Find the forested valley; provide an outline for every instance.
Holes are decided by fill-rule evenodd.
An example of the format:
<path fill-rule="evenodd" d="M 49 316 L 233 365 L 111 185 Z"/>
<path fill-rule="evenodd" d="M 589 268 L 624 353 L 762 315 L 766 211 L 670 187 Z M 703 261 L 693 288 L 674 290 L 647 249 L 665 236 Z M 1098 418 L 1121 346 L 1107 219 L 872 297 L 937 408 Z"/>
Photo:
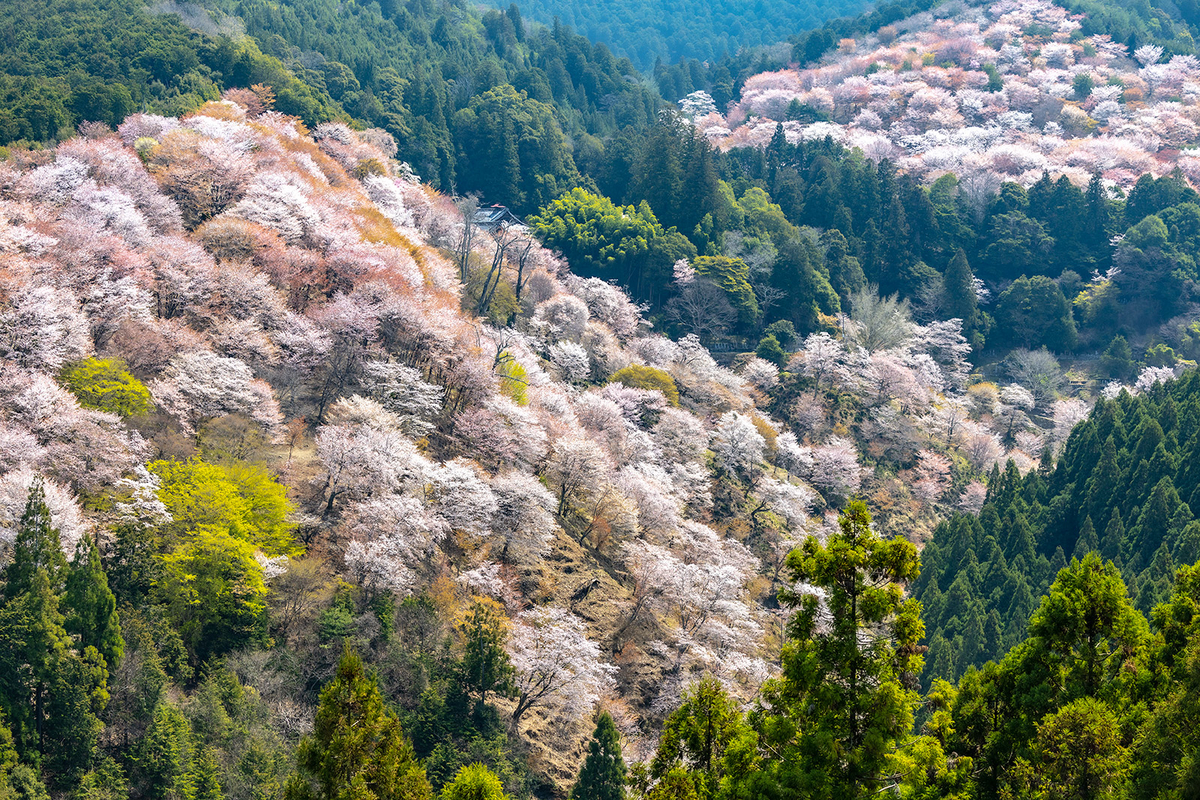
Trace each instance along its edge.
<path fill-rule="evenodd" d="M 1190 798 L 1200 789 L 1200 103 L 1195 10 L 1185 3 L 912 0 L 865 9 L 836 5 L 677 8 L 652 32 L 654 6 L 482 7 L 439 1 L 4 2 L 0 28 L 0 800 L 749 800 L 753 798 Z"/>

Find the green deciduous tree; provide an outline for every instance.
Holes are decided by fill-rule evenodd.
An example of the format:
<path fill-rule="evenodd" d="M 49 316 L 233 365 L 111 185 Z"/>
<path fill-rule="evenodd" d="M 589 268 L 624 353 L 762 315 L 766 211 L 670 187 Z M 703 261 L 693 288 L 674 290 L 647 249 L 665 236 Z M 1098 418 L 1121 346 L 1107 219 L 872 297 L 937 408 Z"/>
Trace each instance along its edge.
<path fill-rule="evenodd" d="M 478 763 L 462 767 L 451 782 L 444 786 L 439 796 L 439 800 L 508 800 L 500 781 L 485 765 Z"/>
<path fill-rule="evenodd" d="M 128 371 L 124 363 L 116 359 L 89 358 L 67 365 L 59 376 L 63 383 L 78 399 L 83 406 L 113 413 L 126 417 L 140 416 L 151 412 L 154 406 L 149 390 Z"/>
<path fill-rule="evenodd" d="M 253 546 L 222 531 L 200 533 L 161 558 L 162 576 L 155 590 L 156 599 L 165 605 L 172 620 L 196 660 L 202 662 L 210 657 L 266 638 L 266 588 L 261 567 L 256 559 Z"/>
<path fill-rule="evenodd" d="M 291 534 L 293 526 L 288 520 L 290 505 L 286 497 L 286 489 L 261 466 L 246 463 L 212 464 L 194 459 L 186 462 L 156 461 L 148 465 L 149 470 L 162 480 L 159 496 L 174 520 L 164 528 L 168 541 L 200 531 L 222 532 L 259 548 L 269 555 L 296 554 L 299 549 Z"/>

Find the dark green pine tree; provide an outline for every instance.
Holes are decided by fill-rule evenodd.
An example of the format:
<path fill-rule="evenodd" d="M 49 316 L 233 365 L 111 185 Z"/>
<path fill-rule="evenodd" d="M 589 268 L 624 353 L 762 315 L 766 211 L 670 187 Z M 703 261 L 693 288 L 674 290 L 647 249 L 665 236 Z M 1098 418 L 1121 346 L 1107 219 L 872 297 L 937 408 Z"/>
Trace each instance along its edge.
<path fill-rule="evenodd" d="M 612 718 L 607 712 L 601 712 L 597 719 L 597 723 L 589 747 L 589 751 L 581 768 L 577 781 L 570 794 L 571 800 L 621 800 L 625 797 L 626 767 L 623 760 L 619 734 Z"/>
<path fill-rule="evenodd" d="M 1081 559 L 1090 552 L 1101 550 L 1093 523 L 1090 514 L 1085 519 L 1078 536 L 1073 558 L 1077 559 Z"/>
<path fill-rule="evenodd" d="M 964 335 L 969 336 L 976 326 L 977 301 L 973 274 L 967 260 L 965 252 L 959 248 L 947 267 L 943 277 L 945 296 L 945 313 L 948 318 L 960 318 L 963 322 Z"/>
<path fill-rule="evenodd" d="M 330 800 L 346 798 L 357 800 L 428 800 L 433 795 L 424 770 L 417 760 L 395 714 L 387 708 L 374 678 L 367 673 L 361 659 L 347 644 L 333 680 L 322 689 L 313 732 L 301 742 L 297 751 L 298 773 L 289 784 L 286 793 L 288 800 Z"/>
<path fill-rule="evenodd" d="M 4 600 L 10 601 L 28 592 L 32 588 L 34 575 L 40 570 L 45 570 L 52 592 L 57 595 L 62 593 L 67 569 L 66 559 L 63 554 L 58 530 L 53 527 L 42 480 L 38 478 L 31 484 L 23 514 L 19 523 L 12 554 L 12 560 L 4 571 Z"/>
<path fill-rule="evenodd" d="M 109 587 L 96 545 L 90 538 L 82 537 L 79 543 L 66 580 L 66 631 L 77 638 L 78 648 L 81 652 L 92 646 L 104 657 L 107 669 L 112 672 L 119 665 L 124 647 L 115 598 Z"/>
<path fill-rule="evenodd" d="M 58 598 L 52 589 L 45 568 L 33 572 L 29 589 L 0 609 L 0 703 L 13 731 L 19 751 L 24 755 L 42 751 L 45 744 L 48 701 L 61 662 L 66 654 L 68 637 L 63 627 L 63 619 L 58 607 Z"/>

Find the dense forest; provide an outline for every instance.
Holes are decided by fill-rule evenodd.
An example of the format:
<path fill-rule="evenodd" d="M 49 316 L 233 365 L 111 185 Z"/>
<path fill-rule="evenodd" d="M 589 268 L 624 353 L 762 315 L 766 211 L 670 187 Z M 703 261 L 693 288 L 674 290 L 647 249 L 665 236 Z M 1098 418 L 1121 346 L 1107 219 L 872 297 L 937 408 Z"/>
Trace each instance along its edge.
<path fill-rule="evenodd" d="M 1191 9 L 1111 2 L 1067 9 L 1038 0 L 881 6 L 772 47 L 656 66 L 649 75 L 561 23 L 529 25 L 516 5 L 484 12 L 451 3 L 214 2 L 203 4 L 41 1 L 5 10 L 0 114 L 0 731 L 0 800 L 379 800 L 861 798 L 1186 798 L 1196 793 L 1200 525 L 1198 307 L 1200 67 L 1190 47 Z M 491 226 L 478 209 L 504 202 L 528 224 Z"/>
<path fill-rule="evenodd" d="M 723 3 L 644 3 L 600 1 L 585 3 L 562 3 L 551 0 L 536 0 L 519 4 L 527 17 L 548 26 L 557 19 L 593 42 L 602 42 L 619 55 L 627 57 L 642 71 L 648 71 L 657 64 L 716 62 L 749 50 L 783 44 L 798 32 L 820 28 L 826 21 L 862 11 L 863 3 L 842 1 L 813 3 L 789 2 L 753 4 Z M 504 6 L 496 2 L 488 2 L 501 10 Z"/>

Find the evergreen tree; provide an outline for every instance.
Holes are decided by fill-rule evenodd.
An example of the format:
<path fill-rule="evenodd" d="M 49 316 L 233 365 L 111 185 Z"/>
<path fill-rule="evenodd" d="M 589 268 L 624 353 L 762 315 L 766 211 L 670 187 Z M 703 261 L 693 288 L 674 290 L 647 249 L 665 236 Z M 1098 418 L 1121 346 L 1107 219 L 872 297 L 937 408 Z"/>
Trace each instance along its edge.
<path fill-rule="evenodd" d="M 964 335 L 970 336 L 976 327 L 976 317 L 977 301 L 973 275 L 963 249 L 959 247 L 950 262 L 943 276 L 945 299 L 944 313 L 949 318 L 958 318 L 962 320 Z"/>
<path fill-rule="evenodd" d="M 288 784 L 287 797 L 291 800 L 426 800 L 433 795 L 424 771 L 416 759 L 395 715 L 386 708 L 374 678 L 367 674 L 361 659 L 347 643 L 333 680 L 322 689 L 313 733 L 302 740 L 297 752 L 298 775 Z"/>
<path fill-rule="evenodd" d="M 1131 349 L 1125 337 L 1117 334 L 1112 340 L 1101 357 L 1101 366 L 1110 377 L 1123 380 L 1130 378 L 1136 369 Z"/>
<path fill-rule="evenodd" d="M 53 592 L 45 569 L 39 569 L 33 574 L 29 590 L 8 603 L 0 611 L 0 675 L 3 710 L 11 725 L 20 751 L 24 754 L 40 752 L 44 749 L 48 700 L 60 663 L 65 656 L 68 639 L 58 607 L 58 598 Z"/>
<path fill-rule="evenodd" d="M 1082 560 L 1089 552 L 1097 552 L 1100 550 L 1099 543 L 1090 514 L 1085 519 L 1084 523 L 1080 530 L 1073 558 L 1077 560 Z"/>
<path fill-rule="evenodd" d="M 53 527 L 42 480 L 37 477 L 30 487 L 25 508 L 19 522 L 12 552 L 12 559 L 4 571 L 4 599 L 9 601 L 31 590 L 35 574 L 40 570 L 45 571 L 52 593 L 61 594 L 67 570 L 66 558 L 63 554 L 58 530 Z"/>
<path fill-rule="evenodd" d="M 93 646 L 104 658 L 109 671 L 117 669 L 124 648 L 114 594 L 109 590 L 106 574 L 101 564 L 98 550 L 91 538 L 83 537 L 79 543 L 67 577 L 65 604 L 67 611 L 65 625 L 66 631 L 76 637 L 80 651 Z"/>
<path fill-rule="evenodd" d="M 192 789 L 191 800 L 224 800 L 219 778 L 219 769 L 211 749 L 206 747 L 193 756 L 188 778 Z"/>
<path fill-rule="evenodd" d="M 138 793 L 143 797 L 151 798 L 190 797 L 193 789 L 190 781 L 189 764 L 191 753 L 191 737 L 187 722 L 178 708 L 168 701 L 163 700 L 155 709 L 151 723 L 142 739 L 138 742 L 134 756 L 134 785 Z"/>
<path fill-rule="evenodd" d="M 783 793 L 856 799 L 874 795 L 891 751 L 910 733 L 918 695 L 910 689 L 923 664 L 917 646 L 923 632 L 918 601 L 904 599 L 904 586 L 918 575 L 916 548 L 903 539 L 882 540 L 871 530 L 869 513 L 863 501 L 853 500 L 839 518 L 840 532 L 831 535 L 825 545 L 811 537 L 787 558 L 791 579 L 823 590 L 824 594 L 784 595 L 785 602 L 798 610 L 789 625 L 790 639 L 783 652 L 783 675 L 763 689 L 769 712 L 762 712 L 760 735 L 769 751 L 778 748 L 779 758 L 748 778 L 751 788 L 761 781 L 778 786 Z"/>
<path fill-rule="evenodd" d="M 667 718 L 655 756 L 650 765 L 650 776 L 660 781 L 680 772 L 686 775 L 698 798 L 708 800 L 717 796 L 725 774 L 727 749 L 746 732 L 746 726 L 734 701 L 716 679 L 703 679 L 684 694 L 682 705 Z"/>
<path fill-rule="evenodd" d="M 514 672 L 505 649 L 506 635 L 503 612 L 493 603 L 478 600 L 471 608 L 461 628 L 465 641 L 465 651 L 460 667 L 460 681 L 467 693 L 478 698 L 480 705 L 486 704 L 488 693 L 510 696 L 514 690 L 513 678 Z"/>
<path fill-rule="evenodd" d="M 622 755 L 620 737 L 611 715 L 606 712 L 600 712 L 586 757 L 570 795 L 571 800 L 623 800 L 625 794 L 626 768 Z"/>

